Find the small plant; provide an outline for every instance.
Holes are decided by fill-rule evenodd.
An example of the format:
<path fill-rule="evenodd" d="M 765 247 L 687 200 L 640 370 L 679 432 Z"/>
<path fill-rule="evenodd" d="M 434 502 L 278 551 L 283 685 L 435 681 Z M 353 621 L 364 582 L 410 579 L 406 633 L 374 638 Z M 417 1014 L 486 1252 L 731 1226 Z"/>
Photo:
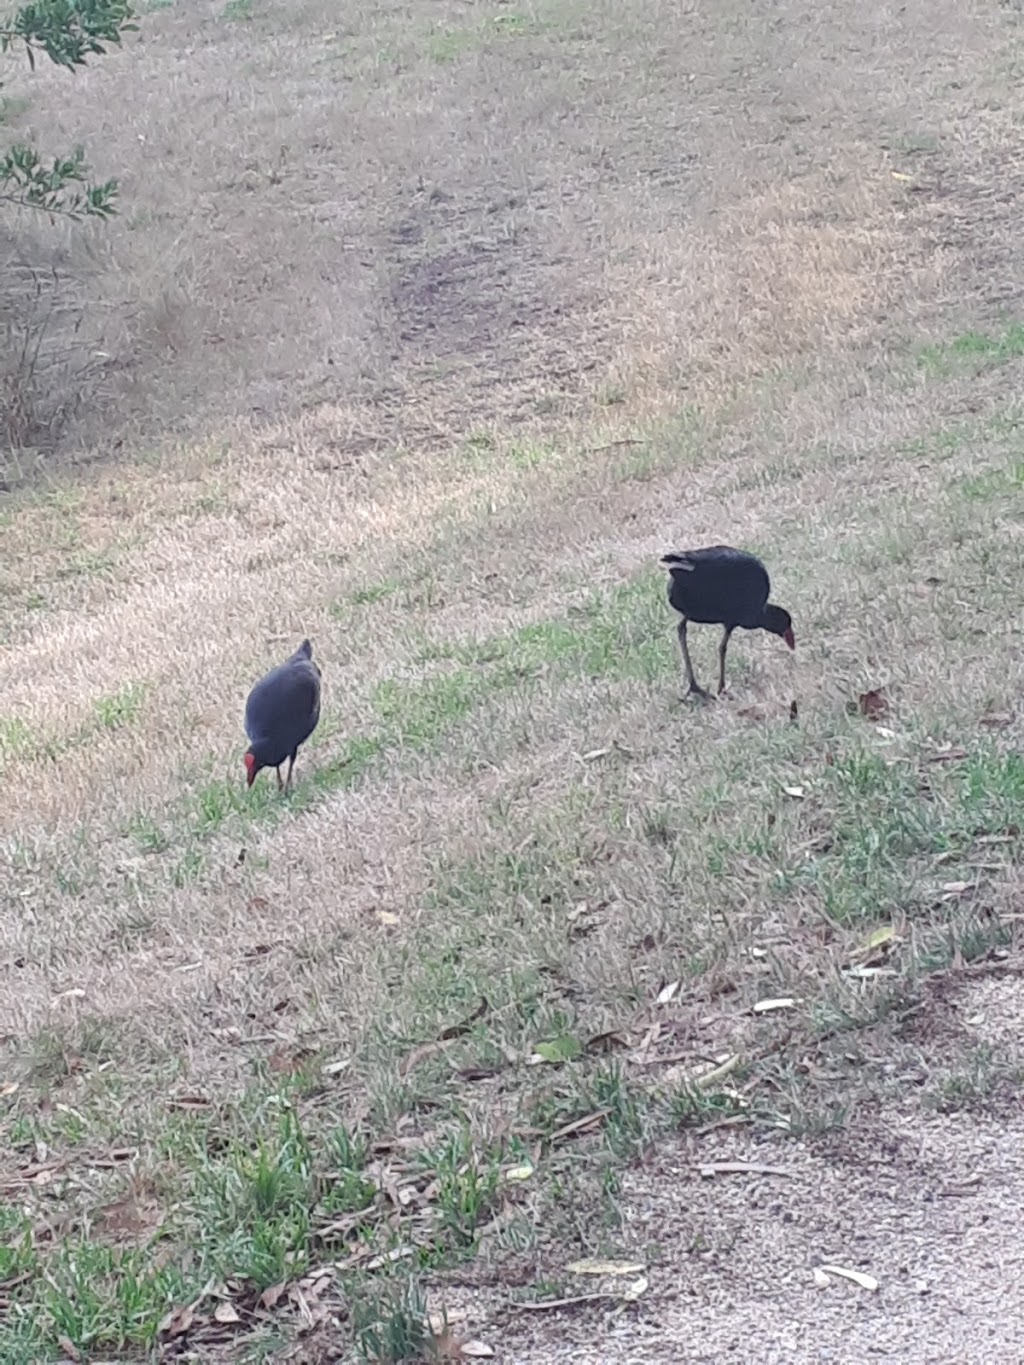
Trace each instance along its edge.
<path fill-rule="evenodd" d="M 413 1279 L 409 1278 L 386 1283 L 380 1289 L 366 1285 L 351 1295 L 352 1328 L 357 1348 L 363 1359 L 376 1365 L 401 1365 L 422 1360 L 427 1350 L 429 1333 L 426 1315 L 426 1300 Z"/>
<path fill-rule="evenodd" d="M 475 1147 L 470 1133 L 464 1129 L 447 1137 L 436 1152 L 422 1159 L 431 1165 L 436 1188 L 436 1205 L 442 1226 L 456 1246 L 466 1247 L 473 1244 L 478 1227 L 488 1218 L 501 1178 L 500 1158 L 494 1153 L 481 1153 Z"/>

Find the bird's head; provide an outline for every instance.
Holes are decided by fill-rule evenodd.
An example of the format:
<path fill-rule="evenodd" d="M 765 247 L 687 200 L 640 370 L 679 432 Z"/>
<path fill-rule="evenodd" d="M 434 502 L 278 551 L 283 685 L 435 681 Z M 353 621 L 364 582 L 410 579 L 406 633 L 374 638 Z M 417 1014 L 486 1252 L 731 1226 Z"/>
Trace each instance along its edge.
<path fill-rule="evenodd" d="M 261 766 L 252 750 L 248 749 L 244 755 L 244 759 L 247 775 L 247 786 L 251 787 Z"/>
<path fill-rule="evenodd" d="M 790 613 L 778 606 L 769 604 L 764 610 L 764 629 L 781 637 L 791 650 L 795 650 L 795 639 L 792 627 L 792 619 Z"/>

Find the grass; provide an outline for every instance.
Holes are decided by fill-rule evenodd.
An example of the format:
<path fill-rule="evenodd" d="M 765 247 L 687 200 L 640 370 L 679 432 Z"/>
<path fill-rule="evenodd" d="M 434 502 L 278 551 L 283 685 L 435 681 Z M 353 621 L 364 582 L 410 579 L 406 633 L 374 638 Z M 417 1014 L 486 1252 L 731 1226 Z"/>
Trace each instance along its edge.
<path fill-rule="evenodd" d="M 801 25 L 646 9 L 625 27 L 615 6 L 456 7 L 276 13 L 233 0 L 187 56 L 197 98 L 184 109 L 167 71 L 184 51 L 173 7 L 158 6 L 130 82 L 147 81 L 147 109 L 103 146 L 132 189 L 131 219 L 81 265 L 80 287 L 96 302 L 80 341 L 113 356 L 98 409 L 67 437 L 108 454 L 11 492 L 0 512 L 0 766 L 9 798 L 0 817 L 0 867 L 7 909 L 0 1012 L 0 1359 L 277 1359 L 301 1337 L 326 1358 L 400 1362 L 442 1355 L 469 1333 L 528 1358 L 527 1319 L 548 1360 L 565 1353 L 564 1317 L 507 1306 L 578 1295 L 580 1257 L 643 1262 L 653 1280 L 697 1282 L 706 1260 L 742 1256 L 751 1221 L 728 1197 L 682 1228 L 661 1203 L 710 1153 L 786 1166 L 791 1136 L 826 1160 L 881 1127 L 921 1135 L 936 1116 L 998 1117 L 1021 1071 L 970 992 L 1015 963 L 1024 795 L 1019 634 L 1022 323 L 992 314 L 982 241 L 1016 253 L 1017 220 L 995 191 L 978 207 L 960 186 L 1009 175 L 995 27 L 959 46 L 957 98 L 919 80 L 938 41 L 931 21 L 875 48 L 862 106 L 895 160 L 916 152 L 914 188 L 878 172 L 877 142 L 825 146 L 818 82 L 792 101 L 769 74 L 805 61 Z M 730 698 L 688 706 L 658 556 L 667 548 L 723 539 L 762 553 L 796 625 L 798 652 L 740 631 L 729 648 Z M 241 704 L 252 678 L 309 634 L 324 672 L 324 711 L 286 798 L 267 780 L 244 786 Z M 117 94 L 97 81 L 60 97 L 32 89 L 33 119 L 105 128 Z M 779 131 L 752 151 L 718 116 L 736 70 Z M 672 1316 L 667 1298 L 612 1306 L 626 1350 L 644 1351 L 630 1324 Z M 698 674 L 711 677 L 718 632 L 690 632 Z M 819 50 L 855 48 L 857 25 L 831 17 Z M 912 82 L 914 121 L 875 104 Z M 702 1324 L 709 1356 L 728 1351 L 712 1312 Z M 949 193 L 920 208 L 934 160 Z M 799 1227 L 811 1193 L 779 1194 Z M 949 1129 L 926 1137 L 951 1169 Z"/>
<path fill-rule="evenodd" d="M 1024 355 L 1024 325 L 1013 323 L 997 333 L 970 331 L 957 336 L 947 343 L 925 347 L 919 353 L 921 364 L 947 373 L 959 369 L 1000 365 Z"/>

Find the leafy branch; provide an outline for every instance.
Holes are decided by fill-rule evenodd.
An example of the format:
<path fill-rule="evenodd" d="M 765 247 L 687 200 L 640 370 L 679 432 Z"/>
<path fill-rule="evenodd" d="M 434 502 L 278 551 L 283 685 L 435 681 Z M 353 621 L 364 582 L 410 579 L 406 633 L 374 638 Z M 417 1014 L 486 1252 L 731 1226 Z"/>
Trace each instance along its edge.
<path fill-rule="evenodd" d="M 51 216 L 59 215 L 75 220 L 88 216 L 107 218 L 115 212 L 114 201 L 117 191 L 117 181 L 112 179 L 102 184 L 88 184 L 83 150 L 78 149 L 69 157 L 55 158 L 49 166 L 45 165 L 33 149 L 20 144 L 9 149 L 0 159 L 0 202 L 39 210 Z M 71 189 L 78 184 L 82 189 Z"/>
<path fill-rule="evenodd" d="M 105 53 L 109 45 L 120 45 L 122 33 L 136 31 L 130 0 L 35 0 L 0 22 L 0 53 L 23 47 L 31 68 L 35 69 L 35 53 L 42 52 L 55 64 L 73 72 L 86 64 L 89 56 Z M 117 181 L 112 179 L 100 184 L 90 183 L 82 149 L 45 163 L 34 148 L 18 144 L 0 153 L 0 203 L 41 211 L 52 217 L 59 215 L 75 220 L 89 216 L 108 219 L 116 210 Z"/>
<path fill-rule="evenodd" d="M 36 50 L 41 50 L 57 65 L 73 70 L 85 64 L 89 55 L 106 53 L 104 43 L 119 45 L 122 33 L 137 30 L 129 0 L 39 0 L 20 9 L 6 21 L 0 21 L 0 50 L 5 52 L 18 45 L 24 45 L 30 65 L 34 70 Z"/>

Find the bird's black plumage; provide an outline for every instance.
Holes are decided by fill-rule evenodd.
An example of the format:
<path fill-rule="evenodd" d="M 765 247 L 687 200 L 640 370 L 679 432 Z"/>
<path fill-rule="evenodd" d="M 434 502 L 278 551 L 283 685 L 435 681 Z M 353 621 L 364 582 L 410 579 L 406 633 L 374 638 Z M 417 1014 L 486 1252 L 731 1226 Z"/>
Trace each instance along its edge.
<path fill-rule="evenodd" d="M 272 669 L 254 685 L 247 699 L 245 711 L 245 729 L 251 744 L 246 756 L 249 786 L 262 767 L 276 768 L 279 788 L 281 784 L 280 767 L 287 758 L 289 765 L 285 789 L 289 786 L 298 749 L 311 735 L 319 720 L 321 688 L 321 671 L 313 660 L 311 642 L 307 638 L 286 661 Z"/>
<path fill-rule="evenodd" d="M 784 609 L 768 602 L 771 583 L 766 568 L 755 555 L 722 545 L 694 550 L 668 553 L 660 561 L 669 571 L 668 596 L 670 604 L 680 615 L 678 635 L 690 693 L 706 695 L 695 679 L 689 655 L 686 634 L 687 621 L 723 625 L 724 631 L 719 650 L 719 693 L 725 689 L 725 656 L 730 636 L 735 629 L 764 629 L 781 637 L 791 649 L 795 647 L 791 616 Z"/>

